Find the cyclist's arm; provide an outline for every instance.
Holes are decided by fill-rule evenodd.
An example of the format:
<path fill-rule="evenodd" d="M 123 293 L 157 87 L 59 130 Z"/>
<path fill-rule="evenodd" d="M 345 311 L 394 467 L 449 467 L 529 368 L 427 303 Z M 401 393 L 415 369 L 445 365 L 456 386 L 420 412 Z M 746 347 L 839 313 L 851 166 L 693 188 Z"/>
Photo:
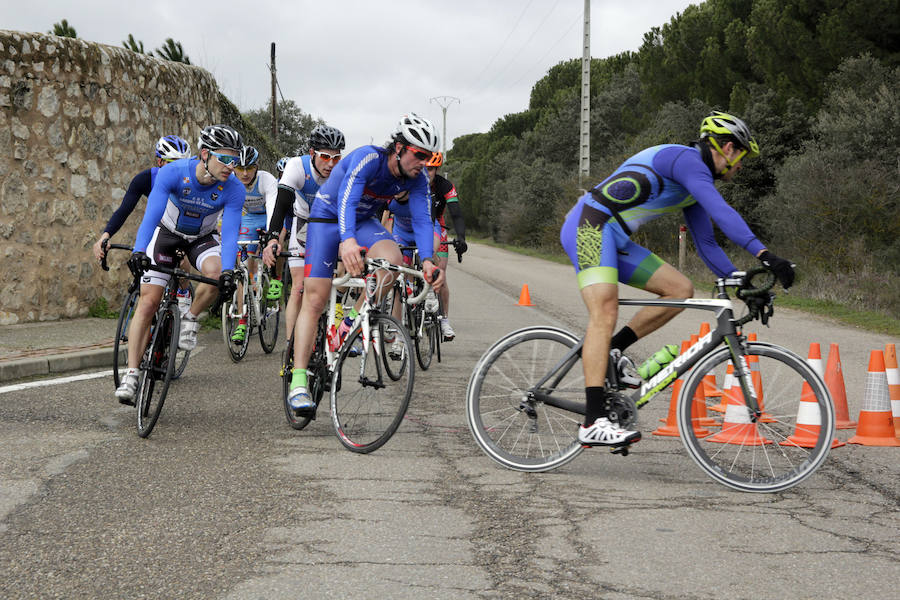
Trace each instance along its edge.
<path fill-rule="evenodd" d="M 141 196 L 149 196 L 152 182 L 151 169 L 146 169 L 135 176 L 130 183 L 120 205 L 113 214 L 105 226 L 104 231 L 110 237 L 116 234 L 124 224 L 128 217 L 133 211 L 139 201 Z"/>
<path fill-rule="evenodd" d="M 364 191 L 366 181 L 375 175 L 379 164 L 379 155 L 376 151 L 362 156 L 355 164 L 349 165 L 345 175 L 337 190 L 338 220 L 341 242 L 355 237 L 356 214 L 360 199 Z"/>
<path fill-rule="evenodd" d="M 221 236 L 221 264 L 222 270 L 234 269 L 238 251 L 238 237 L 242 216 L 242 210 L 246 194 L 243 185 L 231 187 L 229 195 L 224 204 L 222 219 Z"/>
<path fill-rule="evenodd" d="M 457 239 L 461 240 L 465 240 L 465 225 L 463 215 L 457 199 L 454 195 L 453 199 L 448 199 L 446 207 L 450 212 Z"/>
<path fill-rule="evenodd" d="M 720 277 L 726 277 L 737 269 L 716 241 L 711 221 L 703 207 L 698 204 L 693 204 L 683 210 L 688 229 L 693 239 L 698 254 L 711 271 Z"/>
<path fill-rule="evenodd" d="M 291 211 L 295 196 L 294 189 L 287 185 L 279 183 L 277 187 L 277 192 L 270 208 L 268 197 L 266 202 L 267 216 L 267 229 L 270 235 L 279 235 L 284 224 L 285 218 Z"/>
<path fill-rule="evenodd" d="M 431 203 L 427 193 L 427 182 L 410 189 L 409 206 L 415 240 L 422 261 L 428 260 L 433 263 L 434 227 L 431 215 Z M 419 178 L 424 181 L 424 174 Z"/>
<path fill-rule="evenodd" d="M 160 169 L 155 182 L 148 198 L 144 216 L 137 233 L 134 248 L 134 252 L 145 252 L 155 230 L 160 223 L 165 211 L 170 193 L 177 193 L 179 180 L 178 176 L 181 171 L 174 169 Z"/>

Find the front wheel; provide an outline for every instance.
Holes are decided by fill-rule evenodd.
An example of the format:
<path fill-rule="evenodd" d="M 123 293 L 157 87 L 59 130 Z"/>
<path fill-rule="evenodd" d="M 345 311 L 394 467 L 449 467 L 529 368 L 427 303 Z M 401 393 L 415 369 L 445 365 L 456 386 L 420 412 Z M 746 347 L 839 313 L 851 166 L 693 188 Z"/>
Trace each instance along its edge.
<path fill-rule="evenodd" d="M 245 302 L 243 311 L 238 310 L 238 299 L 245 291 L 241 288 L 247 286 L 239 272 L 235 274 L 235 283 L 238 284 L 231 298 L 223 303 L 221 314 L 221 327 L 224 341 L 229 352 L 229 355 L 233 362 L 240 362 L 246 355 L 250 330 L 250 321 L 246 317 L 250 306 Z M 243 340 L 234 340 L 235 332 L 240 323 L 241 317 L 245 318 L 245 331 Z"/>
<path fill-rule="evenodd" d="M 363 327 L 359 325 L 351 332 L 343 344 L 335 366 L 331 384 L 331 413 L 333 426 L 340 441 L 347 449 L 359 453 L 370 453 L 386 443 L 398 428 L 406 412 L 412 393 L 414 381 L 413 363 L 410 359 L 413 344 L 407 332 L 396 319 L 387 315 L 370 313 L 368 317 L 370 339 L 365 339 Z M 395 330 L 400 352 L 407 358 L 397 363 L 397 378 L 386 377 L 383 354 L 385 346 L 380 339 L 386 330 Z"/>
<path fill-rule="evenodd" d="M 776 492 L 790 488 L 811 475 L 825 460 L 833 442 L 835 424 L 832 400 L 824 381 L 802 358 L 779 346 L 757 342 L 748 342 L 746 356 L 753 383 L 745 390 L 736 378 L 729 379 L 733 384 L 725 391 L 724 414 L 720 430 L 709 430 L 704 427 L 722 399 L 706 396 L 704 380 L 723 384 L 731 356 L 726 347 L 710 355 L 691 370 L 678 399 L 678 427 L 685 448 L 701 469 L 718 482 L 740 491 L 757 492 Z M 749 393 L 756 394 L 762 414 L 754 423 L 744 396 Z"/>
<path fill-rule="evenodd" d="M 277 342 L 283 298 L 283 294 L 279 299 L 268 299 L 270 278 L 264 271 L 261 276 L 259 289 L 261 294 L 259 316 L 259 326 L 258 330 L 260 343 L 263 350 L 266 354 L 272 353 Z"/>
<path fill-rule="evenodd" d="M 190 350 L 179 350 L 176 360 L 175 370 L 173 375 L 173 379 L 179 379 L 185 370 L 189 360 L 191 352 Z M 182 317 L 189 309 L 194 296 L 194 288 L 192 283 L 188 281 L 188 289 L 189 293 L 188 298 L 182 306 L 181 300 L 179 300 L 179 310 Z"/>
<path fill-rule="evenodd" d="M 176 306 L 168 305 L 155 324 L 149 345 L 142 362 L 137 393 L 136 409 L 138 435 L 145 438 L 150 435 L 160 415 L 175 368 L 180 328 L 180 314 Z"/>
<path fill-rule="evenodd" d="M 119 370 L 121 366 L 127 365 L 128 349 L 128 331 L 135 306 L 139 297 L 139 290 L 136 289 L 127 295 L 120 310 L 113 350 L 113 375 L 115 387 L 118 388 L 121 383 Z"/>
<path fill-rule="evenodd" d="M 583 450 L 577 439 L 578 428 L 583 419 L 585 387 L 580 353 L 570 354 L 580 339 L 565 331 L 547 326 L 537 326 L 517 330 L 503 337 L 487 350 L 474 369 L 467 388 L 466 401 L 467 422 L 476 442 L 489 457 L 506 467 L 514 470 L 536 472 L 551 470 L 573 460 Z M 582 414 L 547 404 L 544 399 L 558 399 L 580 409 Z M 541 388 L 535 387 L 544 379 Z"/>

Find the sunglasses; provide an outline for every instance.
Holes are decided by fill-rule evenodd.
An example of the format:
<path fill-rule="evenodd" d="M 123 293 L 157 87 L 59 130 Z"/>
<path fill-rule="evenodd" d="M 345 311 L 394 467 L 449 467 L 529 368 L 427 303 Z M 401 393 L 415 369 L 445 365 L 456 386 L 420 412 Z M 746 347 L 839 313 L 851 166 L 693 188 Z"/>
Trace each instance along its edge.
<path fill-rule="evenodd" d="M 320 157 L 323 161 L 338 162 L 342 158 L 342 154 L 338 153 L 333 155 L 325 152 L 318 151 L 314 151 L 316 155 Z"/>
<path fill-rule="evenodd" d="M 240 171 L 245 173 L 257 169 L 258 165 L 254 164 L 252 165 L 244 166 L 240 165 L 236 165 L 234 168 L 236 171 Z"/>
<path fill-rule="evenodd" d="M 433 155 L 433 153 L 421 149 L 410 145 L 405 146 L 413 155 L 417 160 L 429 160 Z"/>
<path fill-rule="evenodd" d="M 210 150 L 210 154 L 216 157 L 217 160 L 224 165 L 228 166 L 233 165 L 239 161 L 239 157 L 225 154 L 217 153 Z"/>

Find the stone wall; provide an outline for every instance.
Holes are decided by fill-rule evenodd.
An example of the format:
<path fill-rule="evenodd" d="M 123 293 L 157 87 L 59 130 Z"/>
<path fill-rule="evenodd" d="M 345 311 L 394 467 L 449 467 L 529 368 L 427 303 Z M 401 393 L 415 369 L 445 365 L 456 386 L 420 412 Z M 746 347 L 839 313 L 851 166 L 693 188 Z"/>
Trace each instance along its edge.
<path fill-rule="evenodd" d="M 0 147 L 4 150 L 0 155 L 0 324 L 81 316 L 100 295 L 117 303 L 129 278 L 123 263 L 128 254 L 119 253 L 110 272 L 103 272 L 94 260 L 90 249 L 121 200 L 132 177 L 140 171 L 154 165 L 154 144 L 161 135 L 176 134 L 189 141 L 195 152 L 198 133 L 204 125 L 220 121 L 219 87 L 210 73 L 201 68 L 140 55 L 126 49 L 45 34 L 0 30 Z M 133 241 L 145 204 L 143 200 L 113 241 L 127 244 Z"/>

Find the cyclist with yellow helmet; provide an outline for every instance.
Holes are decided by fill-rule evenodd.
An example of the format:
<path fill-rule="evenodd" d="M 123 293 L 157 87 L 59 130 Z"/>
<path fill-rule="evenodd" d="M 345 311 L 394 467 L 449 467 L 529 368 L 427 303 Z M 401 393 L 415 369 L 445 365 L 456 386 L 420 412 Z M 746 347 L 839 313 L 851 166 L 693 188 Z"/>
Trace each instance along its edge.
<path fill-rule="evenodd" d="M 665 144 L 645 149 L 626 160 L 615 172 L 579 199 L 568 214 L 561 231 L 561 241 L 574 266 L 583 299 L 590 314 L 582 352 L 587 402 L 584 424 L 579 429 L 578 440 L 585 445 L 623 446 L 640 440 L 641 432 L 624 430 L 608 418 L 611 408 L 604 383 L 608 360 L 614 360 L 622 382 L 637 387 L 642 383 L 633 362 L 622 353 L 634 342 L 661 327 L 681 310 L 646 306 L 613 336 L 618 314 L 618 282 L 657 294 L 662 298 L 692 298 L 694 285 L 682 273 L 630 239 L 641 225 L 666 213 L 682 212 L 700 257 L 717 276 L 727 276 L 737 269 L 714 239 L 713 221 L 728 238 L 770 267 L 786 289 L 794 282 L 793 264 L 769 252 L 734 209 L 727 204 L 715 186 L 715 180 L 730 181 L 741 168 L 743 159 L 757 156 L 760 151 L 745 122 L 731 114 L 715 111 L 702 121 L 699 139 L 689 145 Z M 670 346 L 671 361 L 678 347 Z"/>

